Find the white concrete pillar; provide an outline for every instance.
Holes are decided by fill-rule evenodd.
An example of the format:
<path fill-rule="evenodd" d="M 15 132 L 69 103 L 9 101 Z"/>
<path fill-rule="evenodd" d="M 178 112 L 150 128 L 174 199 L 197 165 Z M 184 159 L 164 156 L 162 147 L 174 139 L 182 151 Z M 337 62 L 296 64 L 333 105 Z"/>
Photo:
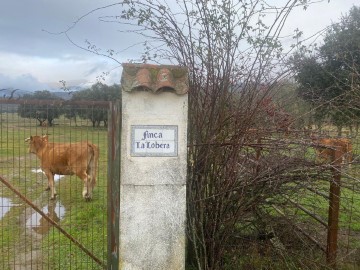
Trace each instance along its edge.
<path fill-rule="evenodd" d="M 120 173 L 120 200 L 119 269 L 133 270 L 138 269 L 160 270 L 185 269 L 185 237 L 186 203 L 187 140 L 188 82 L 187 68 L 175 66 L 137 64 L 123 64 L 123 71 L 121 80 L 122 94 L 121 164 Z"/>

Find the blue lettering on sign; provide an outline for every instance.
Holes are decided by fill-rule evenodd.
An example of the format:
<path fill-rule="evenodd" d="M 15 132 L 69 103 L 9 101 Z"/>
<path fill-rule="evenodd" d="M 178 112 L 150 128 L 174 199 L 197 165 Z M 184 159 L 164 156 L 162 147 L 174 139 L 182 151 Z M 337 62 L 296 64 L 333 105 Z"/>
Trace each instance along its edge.
<path fill-rule="evenodd" d="M 139 149 L 170 149 L 170 144 L 168 143 L 159 143 L 155 141 L 156 142 L 150 142 L 146 141 L 148 142 L 136 142 L 136 148 Z"/>
<path fill-rule="evenodd" d="M 131 156 L 146 157 L 176 157 L 178 154 L 178 127 L 174 125 L 132 125 L 131 128 L 131 148 L 130 150 Z"/>
<path fill-rule="evenodd" d="M 149 139 L 156 138 L 154 139 L 159 139 L 163 138 L 162 132 L 150 132 L 147 130 L 146 130 L 143 135 L 142 139 L 140 140 L 145 140 L 151 138 Z"/>

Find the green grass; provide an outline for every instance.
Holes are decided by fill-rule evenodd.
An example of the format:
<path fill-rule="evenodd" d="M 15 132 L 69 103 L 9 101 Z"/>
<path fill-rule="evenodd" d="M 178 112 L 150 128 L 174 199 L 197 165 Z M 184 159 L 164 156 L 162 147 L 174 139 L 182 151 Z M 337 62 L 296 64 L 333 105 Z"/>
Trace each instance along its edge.
<path fill-rule="evenodd" d="M 339 269 L 357 269 L 360 267 L 359 260 L 347 261 L 350 257 L 355 257 L 351 254 L 360 254 L 360 243 L 359 239 L 360 233 L 360 183 L 359 179 L 360 171 L 360 165 L 355 162 L 351 167 L 345 166 L 342 169 L 342 173 L 340 195 L 339 225 L 338 242 L 338 258 L 342 258 L 338 263 Z M 328 222 L 329 204 L 329 200 L 309 190 L 301 189 L 292 199 L 317 215 L 326 223 Z M 326 243 L 326 236 L 327 229 L 303 211 L 295 207 L 287 209 L 287 214 L 291 215 L 297 220 L 301 222 L 314 224 L 313 230 L 317 230 L 317 239 Z M 329 174 L 329 179 L 320 179 L 311 184 L 312 188 L 320 191 L 324 194 L 329 195 L 330 189 L 331 174 Z M 353 138 L 353 151 L 356 157 L 360 150 L 360 145 L 357 138 Z M 345 252 L 349 252 L 350 256 L 344 256 Z M 308 153 L 311 153 L 311 148 Z"/>
<path fill-rule="evenodd" d="M 338 248 L 338 269 L 360 269 L 360 260 L 357 258 L 360 253 L 360 183 L 359 179 L 360 171 L 360 166 L 356 160 L 352 167 L 344 166 L 342 170 L 339 219 Z M 285 215 L 285 218 L 301 227 L 326 248 L 327 228 L 305 212 L 289 202 L 288 198 L 301 205 L 314 214 L 321 218 L 324 223 L 328 223 L 329 202 L 326 198 L 303 187 L 307 185 L 319 191 L 328 196 L 330 189 L 331 174 L 329 171 L 329 178 L 307 180 L 305 176 L 303 182 L 295 183 L 289 183 L 289 190 L 296 188 L 297 192 L 284 196 L 280 194 L 271 200 Z M 231 255 L 226 269 L 299 269 L 291 263 L 304 260 L 308 262 L 314 262 L 314 269 L 321 269 L 320 264 L 326 265 L 325 260 L 325 255 L 321 250 L 308 247 L 304 244 L 296 245 L 295 235 L 300 233 L 295 231 L 287 232 L 284 227 L 275 229 L 279 236 L 285 236 L 282 243 L 288 244 L 285 257 L 290 261 L 274 261 L 274 255 L 268 254 L 259 255 L 257 249 L 264 243 L 254 243 L 254 253 L 247 249 L 238 252 L 236 256 Z M 284 216 L 277 212 L 274 208 L 270 205 L 262 209 L 271 215 L 276 220 L 282 220 Z M 360 150 L 360 138 L 353 138 L 353 151 L 356 158 Z M 310 160 L 315 160 L 315 150 L 311 147 L 307 148 L 304 157 Z M 249 227 L 247 232 L 242 229 L 239 233 L 241 235 L 251 235 L 257 228 Z M 275 258 L 280 257 L 276 253 Z"/>
<path fill-rule="evenodd" d="M 93 253 L 103 260 L 106 260 L 107 226 L 104 221 L 104 216 L 107 212 L 106 199 L 106 188 L 102 185 L 94 190 L 94 198 L 90 203 L 85 202 L 81 196 L 82 188 L 82 184 L 79 180 L 74 185 L 73 181 L 78 179 L 71 179 L 69 178 L 62 182 L 58 190 L 59 194 L 64 194 L 59 200 L 68 211 L 65 217 L 61 222 L 61 226 L 76 239 L 77 239 Z M 55 249 L 60 249 L 59 253 L 50 258 L 50 264 L 54 267 L 51 269 L 70 269 L 70 265 L 75 264 L 79 264 L 79 268 L 71 268 L 74 269 L 87 269 L 91 265 L 90 269 L 101 269 L 100 267 L 96 268 L 96 264 L 92 266 L 92 261 L 87 255 L 68 240 L 65 236 L 53 234 L 50 233 L 46 243 L 51 243 Z M 104 181 L 104 179 L 99 179 L 99 181 Z M 62 262 L 58 266 L 57 262 Z"/>
<path fill-rule="evenodd" d="M 60 223 L 61 227 L 69 233 L 97 257 L 105 262 L 107 257 L 107 130 L 103 127 L 93 129 L 90 122 L 78 120 L 77 125 L 63 118 L 57 119 L 53 127 L 45 128 L 37 126 L 37 122 L 32 119 L 23 119 L 14 114 L 1 114 L 0 133 L 0 175 L 4 177 L 25 196 L 32 201 L 40 200 L 42 206 L 47 205 L 49 201 L 49 193 L 43 191 L 48 182 L 43 174 L 30 171 L 40 167 L 39 162 L 36 156 L 27 152 L 27 145 L 23 140 L 31 135 L 49 134 L 49 140 L 56 142 L 73 142 L 85 140 L 89 140 L 98 145 L 100 149 L 100 169 L 98 173 L 98 179 L 91 202 L 85 202 L 82 196 L 82 181 L 75 176 L 67 176 L 57 182 L 56 187 L 58 194 L 57 200 L 65 209 L 65 214 Z M 0 196 L 10 198 L 17 206 L 12 208 L 0 221 L 0 269 L 11 269 L 7 267 L 14 263 L 19 252 L 23 252 L 32 248 L 31 238 L 23 236 L 24 230 L 24 225 L 19 218 L 24 212 L 25 204 L 14 193 L 4 186 L 0 184 Z M 55 228 L 52 228 L 48 234 L 42 239 L 41 246 L 43 269 L 102 269 L 93 260 Z M 339 220 L 340 229 L 342 233 L 350 232 L 356 236 L 360 234 L 360 218 L 359 214 L 360 204 L 359 181 L 353 180 L 349 177 L 343 177 L 342 182 L 355 189 L 341 189 L 341 208 Z M 236 265 L 231 257 L 228 265 L 234 264 L 234 269 L 257 267 L 257 269 L 271 267 L 275 269 L 293 269 L 290 262 L 288 268 L 278 261 L 272 261 L 272 257 L 257 256 L 256 251 L 249 250 L 249 256 L 244 255 L 238 258 Z M 329 205 L 327 200 L 309 191 L 303 190 L 292 198 L 320 216 L 327 222 L 327 218 Z M 301 222 L 317 222 L 296 207 L 287 209 L 289 215 L 293 215 Z M 323 179 L 319 179 L 313 186 L 328 194 L 329 190 L 329 183 Z M 355 237 L 351 237 L 347 243 L 341 243 L 352 249 L 360 249 L 360 241 Z M 358 178 L 360 171 L 360 165 L 354 164 L 351 169 L 345 170 L 351 177 Z M 314 158 L 314 151 L 310 146 L 305 155 L 309 159 Z M 354 143 L 354 153 L 360 153 L 359 144 Z M 22 241 L 23 250 L 17 250 L 18 241 Z"/>

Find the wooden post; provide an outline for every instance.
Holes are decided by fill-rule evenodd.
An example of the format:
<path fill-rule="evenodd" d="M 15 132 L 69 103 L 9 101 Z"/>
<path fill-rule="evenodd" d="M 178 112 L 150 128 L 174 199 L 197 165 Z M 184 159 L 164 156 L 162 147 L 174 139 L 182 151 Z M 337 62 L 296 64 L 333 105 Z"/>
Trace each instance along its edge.
<path fill-rule="evenodd" d="M 333 161 L 331 171 L 332 169 L 333 179 L 330 183 L 330 192 L 328 220 L 328 228 L 327 243 L 326 258 L 327 264 L 329 264 L 332 268 L 336 268 L 337 245 L 338 231 L 339 212 L 340 198 L 341 171 L 342 153 L 340 148 L 336 147 L 332 152 Z"/>
<path fill-rule="evenodd" d="M 119 223 L 120 219 L 119 212 L 120 204 L 119 206 L 120 196 L 120 156 L 121 158 L 120 148 L 121 140 L 120 142 L 121 118 L 121 106 L 120 102 L 111 102 L 108 117 L 108 156 L 108 185 L 107 189 L 108 199 L 108 258 L 107 260 L 108 264 L 106 269 L 111 270 L 119 270 Z"/>
<path fill-rule="evenodd" d="M 255 175 L 257 176 L 260 170 L 260 159 L 262 148 L 260 145 L 261 145 L 262 141 L 262 139 L 260 138 L 258 138 L 257 141 L 256 153 L 255 158 L 257 163 L 256 164 Z"/>

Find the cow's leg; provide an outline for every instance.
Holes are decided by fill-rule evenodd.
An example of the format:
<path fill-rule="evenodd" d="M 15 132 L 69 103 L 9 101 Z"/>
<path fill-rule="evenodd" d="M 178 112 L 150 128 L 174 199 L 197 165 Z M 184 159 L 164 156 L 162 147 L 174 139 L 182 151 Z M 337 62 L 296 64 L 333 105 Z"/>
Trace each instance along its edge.
<path fill-rule="evenodd" d="M 50 191 L 51 187 L 50 189 L 50 182 L 48 174 L 52 172 L 50 172 L 46 173 L 44 170 L 43 171 L 46 176 L 48 180 L 48 183 L 46 189 L 45 187 L 45 191 Z"/>
<path fill-rule="evenodd" d="M 88 168 L 87 172 L 90 178 L 90 185 L 91 189 L 90 193 L 92 194 L 92 192 L 96 184 L 96 180 L 98 164 L 99 154 L 98 148 L 96 146 L 92 145 L 92 149 L 93 151 L 92 156 L 88 164 Z"/>
<path fill-rule="evenodd" d="M 54 180 L 54 175 L 53 173 L 49 171 L 45 171 L 45 173 L 48 179 L 48 188 L 50 189 L 51 193 L 51 199 L 55 199 L 56 194 L 57 194 L 56 192 Z"/>
<path fill-rule="evenodd" d="M 89 175 L 87 175 L 84 181 L 83 196 L 84 199 L 87 200 L 91 200 L 92 198 L 92 188 L 90 179 Z"/>
<path fill-rule="evenodd" d="M 84 183 L 82 195 L 85 200 L 90 200 L 92 197 L 92 191 L 91 186 L 90 179 L 89 175 L 85 172 L 80 172 L 82 173 L 78 174 L 78 177 L 82 179 Z"/>
<path fill-rule="evenodd" d="M 96 177 L 95 172 L 94 170 L 90 170 L 90 172 L 88 174 L 88 184 L 90 196 L 92 196 L 92 193 L 94 188 L 96 184 Z"/>

